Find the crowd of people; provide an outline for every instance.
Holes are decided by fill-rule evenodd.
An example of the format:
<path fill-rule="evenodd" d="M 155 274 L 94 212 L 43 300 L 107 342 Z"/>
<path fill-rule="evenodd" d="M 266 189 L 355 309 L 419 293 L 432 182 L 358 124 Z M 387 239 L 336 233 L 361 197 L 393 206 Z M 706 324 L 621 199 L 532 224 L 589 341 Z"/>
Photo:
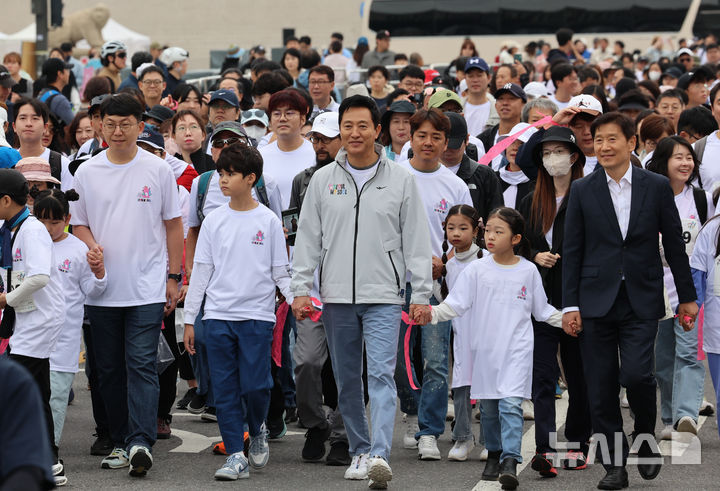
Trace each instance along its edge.
<path fill-rule="evenodd" d="M 419 53 L 405 57 L 390 51 L 390 32 L 378 31 L 372 52 L 365 37 L 351 53 L 336 32 L 326 53 L 313 50 L 310 38 L 289 39 L 280 64 L 265 59 L 263 46 L 254 47 L 244 67 L 233 48 L 213 89 L 208 94 L 183 80 L 190 54 L 179 46 L 132 54 L 130 76 L 120 77 L 129 53 L 122 41 L 108 41 L 100 49 L 97 73 L 80 81 L 70 45 L 54 50 L 35 81 L 22 74 L 20 55 L 9 52 L 0 66 L 0 274 L 1 342 L 0 371 L 8 398 L 0 411 L 0 425 L 19 429 L 0 434 L 0 485 L 13 489 L 44 489 L 73 479 L 61 460 L 63 427 L 83 345 L 96 437 L 90 448 L 104 469 L 129 468 L 130 476 L 143 477 L 154 464 L 153 444 L 172 435 L 172 410 L 185 411 L 218 424 L 222 438 L 212 451 L 228 456 L 213 478 L 236 481 L 269 464 L 270 441 L 282 438 L 291 422 L 307 429 L 301 459 L 345 468 L 344 479 L 369 481 L 370 489 L 386 489 L 393 476 L 390 461 L 397 406 L 403 414 L 403 447 L 424 460 L 441 460 L 437 442 L 451 419 L 453 446 L 446 459 L 464 462 L 478 445 L 484 479 L 517 488 L 524 419 L 535 419 L 535 454 L 529 466 L 545 479 L 587 468 L 592 438 L 609 443 L 600 458 L 606 470 L 598 489 L 628 487 L 627 458 L 632 448 L 642 458 L 637 468 L 644 479 L 655 479 L 662 465 L 655 435 L 658 387 L 663 441 L 677 432 L 698 434 L 698 418 L 715 410 L 704 398 L 705 355 L 716 391 L 720 391 L 720 319 L 716 270 L 720 248 L 717 219 L 720 143 L 720 50 L 712 34 L 673 53 L 660 37 L 646 53 L 626 53 L 622 41 L 595 40 L 593 49 L 567 29 L 557 31 L 555 49 L 546 43 L 507 44 L 495 60 L 485 61 L 469 39 L 444 72 L 425 68 Z M 556 399 L 566 388 L 570 398 L 564 434 L 571 450 L 556 449 Z M 622 405 L 635 415 L 630 442 L 623 433 Z M 188 391 L 177 400 L 178 375 Z M 27 452 L 25 441 L 47 442 Z"/>

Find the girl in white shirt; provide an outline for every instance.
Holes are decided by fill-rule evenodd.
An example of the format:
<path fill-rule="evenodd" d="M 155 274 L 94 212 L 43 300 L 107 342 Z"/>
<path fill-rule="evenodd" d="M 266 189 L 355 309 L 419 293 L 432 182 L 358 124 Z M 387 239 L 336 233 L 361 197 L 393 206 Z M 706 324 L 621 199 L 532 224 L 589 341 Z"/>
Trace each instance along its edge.
<path fill-rule="evenodd" d="M 471 320 L 462 334 L 470 345 L 470 354 L 460 353 L 456 363 L 472 365 L 470 398 L 480 400 L 483 430 L 489 455 L 483 474 L 483 480 L 499 480 L 504 489 L 515 489 L 518 485 L 516 468 L 521 459 L 521 446 L 523 423 L 522 400 L 530 398 L 532 381 L 533 332 L 531 317 L 561 327 L 561 313 L 548 303 L 537 268 L 529 260 L 529 243 L 523 235 L 525 226 L 523 217 L 514 209 L 501 207 L 490 213 L 484 234 L 486 248 L 492 255 L 473 262 L 461 272 L 447 299 L 432 310 L 432 323 L 449 320 L 467 313 Z M 428 318 L 417 318 L 418 323 L 427 322 Z"/>
<path fill-rule="evenodd" d="M 85 297 L 89 294 L 100 294 L 105 290 L 106 278 L 102 256 L 99 256 L 91 268 L 88 259 L 88 247 L 82 241 L 65 231 L 70 219 L 68 202 L 77 200 L 79 196 L 74 190 L 62 191 L 57 188 L 40 192 L 35 198 L 34 214 L 46 228 L 53 242 L 54 262 L 53 267 L 60 271 L 60 284 L 65 294 L 65 322 L 50 357 L 50 380 L 51 390 L 50 405 L 53 415 L 55 444 L 59 445 L 66 415 L 68 397 L 78 365 L 81 342 Z"/>

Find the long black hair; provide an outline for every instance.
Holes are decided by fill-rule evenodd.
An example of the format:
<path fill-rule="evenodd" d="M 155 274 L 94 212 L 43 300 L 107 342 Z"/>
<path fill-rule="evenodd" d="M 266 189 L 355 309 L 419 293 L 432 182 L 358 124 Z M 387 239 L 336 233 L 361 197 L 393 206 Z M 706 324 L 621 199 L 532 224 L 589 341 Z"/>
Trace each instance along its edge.
<path fill-rule="evenodd" d="M 514 253 L 523 257 L 526 259 L 531 260 L 531 245 L 525 234 L 525 220 L 521 214 L 515 209 L 507 207 L 500 207 L 493 210 L 488 217 L 488 221 L 492 218 L 496 217 L 507 223 L 510 228 L 513 235 L 521 235 L 521 240 L 519 244 L 514 247 Z"/>
<path fill-rule="evenodd" d="M 34 200 L 33 209 L 33 214 L 37 219 L 60 220 L 65 220 L 69 213 L 69 201 L 78 201 L 79 195 L 73 188 L 64 192 L 57 188 L 39 191 L 34 187 L 30 193 Z"/>
<path fill-rule="evenodd" d="M 455 215 L 462 215 L 468 218 L 474 231 L 477 228 L 482 229 L 481 217 L 477 210 L 473 207 L 465 204 L 462 204 L 451 207 L 445 219 L 445 224 L 443 228 L 444 232 L 444 239 L 442 245 L 442 254 L 441 289 L 441 295 L 443 299 L 448 296 L 448 288 L 446 280 L 447 271 L 446 266 L 448 260 L 447 253 L 449 247 L 447 237 L 447 224 L 450 218 Z M 475 239 L 476 244 L 480 247 L 477 254 L 480 259 L 483 255 L 482 241 L 481 234 L 478 234 Z"/>
<path fill-rule="evenodd" d="M 694 167 L 686 182 L 688 184 L 696 180 L 699 176 L 699 168 L 701 163 L 696 154 L 691 144 L 686 140 L 679 136 L 674 135 L 663 138 L 657 145 L 650 160 L 647 165 L 647 170 L 663 175 L 668 178 L 668 162 L 672 156 L 677 145 L 681 145 L 690 152 L 694 162 Z"/>

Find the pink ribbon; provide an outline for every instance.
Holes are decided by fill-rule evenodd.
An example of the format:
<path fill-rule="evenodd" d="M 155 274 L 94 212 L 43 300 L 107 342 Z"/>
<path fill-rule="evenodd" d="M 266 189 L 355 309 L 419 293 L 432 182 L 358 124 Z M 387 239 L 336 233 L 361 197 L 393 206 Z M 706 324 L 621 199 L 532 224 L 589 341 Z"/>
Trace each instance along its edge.
<path fill-rule="evenodd" d="M 700 361 L 705 360 L 706 356 L 703 349 L 703 337 L 704 315 L 704 304 L 700 309 L 697 319 L 698 333 L 698 347 L 697 360 Z"/>
<path fill-rule="evenodd" d="M 273 330 L 273 335 L 271 355 L 273 360 L 277 367 L 282 367 L 282 341 L 285 323 L 290 307 L 287 302 L 283 302 L 278 308 L 276 312 L 276 323 Z"/>
<path fill-rule="evenodd" d="M 401 317 L 403 322 L 408 326 L 404 338 L 404 357 L 407 375 L 410 385 L 413 390 L 419 390 L 414 381 L 410 359 L 410 339 L 412 328 L 418 324 L 410 318 L 408 312 L 402 311 Z"/>
<path fill-rule="evenodd" d="M 482 165 L 489 165 L 494 158 L 505 150 L 525 132 L 531 128 L 533 128 L 547 124 L 552 122 L 552 116 L 546 116 L 540 120 L 521 130 L 513 134 L 508 136 L 489 149 L 489 151 L 478 160 L 478 163 Z"/>

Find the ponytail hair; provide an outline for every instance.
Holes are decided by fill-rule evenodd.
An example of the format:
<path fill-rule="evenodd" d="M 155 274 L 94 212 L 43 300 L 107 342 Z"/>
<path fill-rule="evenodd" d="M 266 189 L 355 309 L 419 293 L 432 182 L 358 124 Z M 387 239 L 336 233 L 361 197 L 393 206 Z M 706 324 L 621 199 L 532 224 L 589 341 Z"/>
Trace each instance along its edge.
<path fill-rule="evenodd" d="M 34 200 L 33 209 L 33 215 L 39 219 L 60 220 L 65 220 L 69 213 L 69 201 L 78 201 L 79 195 L 73 188 L 64 192 L 57 188 L 39 191 L 34 186 L 30 193 Z"/>
<path fill-rule="evenodd" d="M 489 216 L 488 219 L 497 217 L 507 223 L 513 235 L 520 235 L 521 239 L 520 243 L 514 247 L 514 253 L 529 260 L 531 259 L 531 245 L 525 234 L 525 221 L 522 215 L 515 209 L 507 207 L 499 207 L 492 211 Z"/>
<path fill-rule="evenodd" d="M 442 245 L 442 253 L 441 288 L 441 293 L 442 299 L 446 298 L 448 294 L 448 288 L 446 280 L 447 272 L 446 266 L 447 260 L 447 251 L 449 247 L 447 239 L 447 223 L 450 217 L 454 215 L 462 215 L 469 220 L 474 230 L 478 228 L 482 229 L 482 220 L 478 212 L 474 207 L 464 204 L 460 204 L 450 208 L 446 217 L 443 229 L 444 233 L 444 239 Z M 482 242 L 479 233 L 474 240 L 479 247 L 477 255 L 478 259 L 482 257 Z"/>

